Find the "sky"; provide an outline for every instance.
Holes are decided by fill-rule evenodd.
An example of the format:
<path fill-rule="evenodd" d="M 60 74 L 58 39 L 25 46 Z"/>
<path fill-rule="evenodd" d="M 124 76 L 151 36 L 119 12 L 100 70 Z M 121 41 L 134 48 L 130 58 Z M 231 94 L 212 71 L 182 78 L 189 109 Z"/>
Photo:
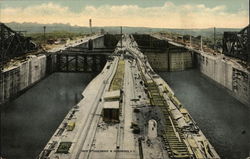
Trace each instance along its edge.
<path fill-rule="evenodd" d="M 60 23 L 68 23 L 72 25 L 85 26 L 89 26 L 89 19 L 92 19 L 92 26 L 126 26 L 143 27 L 166 28 L 208 28 L 212 27 L 229 28 L 242 28 L 249 24 L 249 0 L 49 0 L 0 0 L 0 21 L 5 23 L 10 22 L 33 22 L 45 24 Z"/>

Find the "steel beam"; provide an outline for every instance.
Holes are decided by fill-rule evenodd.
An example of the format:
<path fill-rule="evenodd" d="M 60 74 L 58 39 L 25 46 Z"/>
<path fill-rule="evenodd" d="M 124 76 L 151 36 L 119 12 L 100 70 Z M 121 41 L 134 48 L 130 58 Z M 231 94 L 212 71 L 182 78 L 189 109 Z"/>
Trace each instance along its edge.
<path fill-rule="evenodd" d="M 223 54 L 225 54 L 225 55 L 237 58 L 249 63 L 249 55 L 250 57 L 249 48 L 249 26 L 247 26 L 239 32 L 224 32 L 223 41 Z"/>
<path fill-rule="evenodd" d="M 28 52 L 32 51 L 37 50 L 37 45 L 32 42 L 30 37 L 25 37 L 21 34 L 15 31 L 14 31 L 2 23 L 0 23 L 0 27 L 1 31 L 0 30 L 1 37 L 0 35 L 1 51 L 1 62 L 0 66 L 2 70 L 4 64 L 8 62 L 10 59 L 23 55 Z"/>

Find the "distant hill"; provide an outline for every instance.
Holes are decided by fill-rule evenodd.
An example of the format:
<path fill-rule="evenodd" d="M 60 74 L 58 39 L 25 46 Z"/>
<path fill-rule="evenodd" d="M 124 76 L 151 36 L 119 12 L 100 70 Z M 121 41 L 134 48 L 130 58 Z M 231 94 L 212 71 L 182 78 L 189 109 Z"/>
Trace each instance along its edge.
<path fill-rule="evenodd" d="M 82 33 L 90 33 L 90 29 L 88 27 L 72 26 L 69 24 L 63 24 L 57 23 L 53 24 L 49 24 L 29 23 L 22 23 L 10 22 L 12 23 L 7 23 L 5 24 L 14 30 L 21 31 L 26 31 L 29 33 L 39 33 L 43 32 L 43 26 L 46 26 L 46 32 L 63 31 L 73 32 Z M 163 32 L 170 32 L 174 33 L 183 34 L 183 35 L 187 34 L 195 36 L 199 36 L 199 35 L 207 37 L 213 35 L 213 28 L 203 29 L 178 29 L 158 28 L 137 27 L 123 27 L 123 32 L 126 33 L 142 33 Z M 120 31 L 120 27 L 113 27 L 105 26 L 103 27 L 94 27 L 92 28 L 93 32 L 98 32 L 102 29 L 103 29 L 107 32 L 112 33 L 119 33 Z M 239 31 L 242 29 L 237 29 L 233 28 L 229 29 L 230 28 L 216 28 L 217 35 L 218 34 L 223 34 L 224 31 Z"/>

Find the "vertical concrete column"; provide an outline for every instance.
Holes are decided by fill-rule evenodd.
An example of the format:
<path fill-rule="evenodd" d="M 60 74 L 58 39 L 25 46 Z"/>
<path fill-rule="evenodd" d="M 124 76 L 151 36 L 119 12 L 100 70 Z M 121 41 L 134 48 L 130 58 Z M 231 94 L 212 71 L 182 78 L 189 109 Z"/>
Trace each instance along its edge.
<path fill-rule="evenodd" d="M 85 54 L 84 58 L 84 62 L 83 67 L 84 72 L 87 72 L 88 68 L 88 64 L 87 57 Z"/>
<path fill-rule="evenodd" d="M 105 55 L 101 55 L 100 59 L 100 63 L 101 69 L 105 66 L 106 62 L 106 56 Z"/>
<path fill-rule="evenodd" d="M 0 72 L 1 73 L 0 78 L 0 104 L 4 103 L 4 84 L 5 86 L 4 81 L 4 72 Z"/>
<path fill-rule="evenodd" d="M 96 60 L 96 56 L 94 55 L 93 54 L 92 59 L 93 63 L 92 61 L 92 67 L 91 67 L 93 72 L 96 72 L 97 68 L 96 70 L 97 66 L 95 65 L 97 65 Z"/>
<path fill-rule="evenodd" d="M 75 55 L 75 71 L 79 71 L 78 66 L 78 55 Z"/>
<path fill-rule="evenodd" d="M 247 45 L 248 59 L 248 64 L 250 67 L 250 26 L 249 24 L 247 31 Z"/>
<path fill-rule="evenodd" d="M 54 73 L 53 66 L 53 58 L 52 60 L 53 56 L 52 55 L 48 55 L 47 57 L 46 55 L 46 73 L 47 75 L 52 73 L 53 71 Z"/>
<path fill-rule="evenodd" d="M 69 71 L 69 55 L 66 55 L 66 71 Z"/>
<path fill-rule="evenodd" d="M 61 68 L 61 55 L 59 54 L 57 54 L 56 57 L 57 71 L 62 71 Z"/>
<path fill-rule="evenodd" d="M 88 48 L 89 50 L 93 50 L 93 40 L 91 39 L 89 39 L 88 44 Z"/>

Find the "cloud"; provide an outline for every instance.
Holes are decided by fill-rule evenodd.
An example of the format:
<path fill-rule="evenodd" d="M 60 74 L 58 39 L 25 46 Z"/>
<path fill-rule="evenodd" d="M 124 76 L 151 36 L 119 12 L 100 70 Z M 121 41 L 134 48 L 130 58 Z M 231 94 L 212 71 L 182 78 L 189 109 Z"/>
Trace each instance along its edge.
<path fill-rule="evenodd" d="M 93 5 L 84 6 L 79 13 L 77 13 L 71 10 L 66 6 L 62 6 L 51 2 L 38 5 L 16 8 L 11 8 L 9 7 L 1 9 L 1 21 L 6 22 L 10 22 L 14 21 L 19 22 L 27 22 L 50 23 L 69 23 L 73 25 L 88 26 L 88 19 L 92 19 L 94 26 L 136 26 L 153 27 L 176 28 L 197 28 L 220 27 L 244 27 L 249 23 L 248 18 L 248 10 L 243 10 L 233 13 L 228 13 L 225 5 L 218 6 L 211 8 L 207 7 L 203 4 L 195 5 L 183 4 L 185 5 L 176 5 L 171 2 L 166 2 L 163 6 L 155 7 L 155 6 L 143 8 L 136 5 L 102 5 L 98 7 L 92 6 Z"/>

